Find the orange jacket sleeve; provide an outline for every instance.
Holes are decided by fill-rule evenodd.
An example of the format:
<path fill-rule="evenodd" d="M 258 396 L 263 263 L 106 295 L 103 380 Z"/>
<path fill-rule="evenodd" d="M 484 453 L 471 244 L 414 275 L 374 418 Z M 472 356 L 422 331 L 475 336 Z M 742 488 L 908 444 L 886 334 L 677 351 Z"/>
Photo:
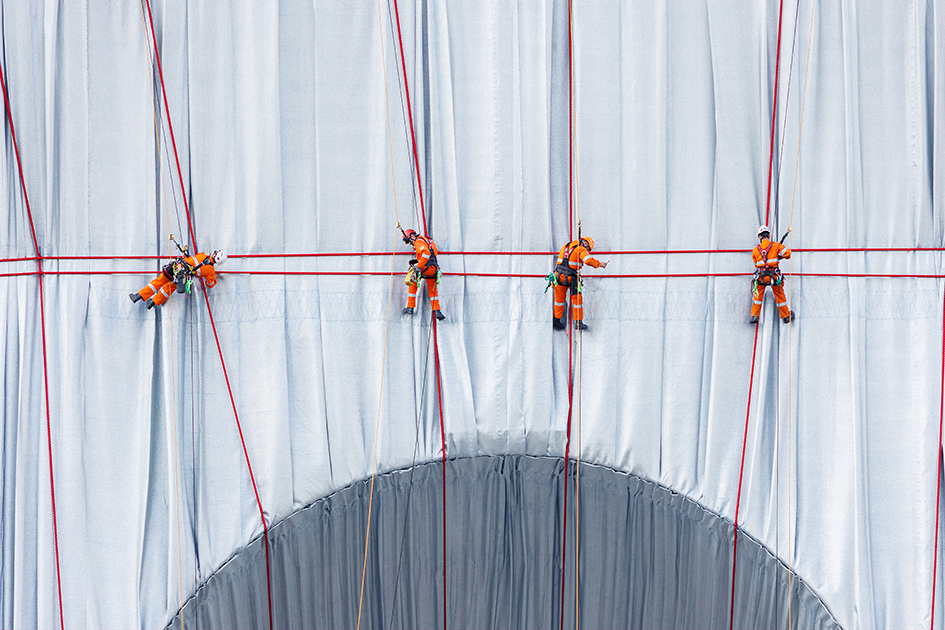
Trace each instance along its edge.
<path fill-rule="evenodd" d="M 196 273 L 197 276 L 204 278 L 208 287 L 213 287 L 216 283 L 215 270 L 212 264 L 198 266 Z M 188 262 L 195 267 L 207 259 L 208 255 L 204 253 L 198 253 L 195 258 L 188 258 Z"/>
<path fill-rule="evenodd" d="M 601 263 L 590 255 L 588 251 L 583 245 L 577 247 L 577 252 L 580 258 L 581 262 L 595 268 L 599 268 Z"/>

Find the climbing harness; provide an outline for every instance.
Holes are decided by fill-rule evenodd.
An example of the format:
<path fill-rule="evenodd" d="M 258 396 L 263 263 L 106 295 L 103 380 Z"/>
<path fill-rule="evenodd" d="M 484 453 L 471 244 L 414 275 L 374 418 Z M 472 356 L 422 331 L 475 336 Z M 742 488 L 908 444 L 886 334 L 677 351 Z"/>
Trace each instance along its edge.
<path fill-rule="evenodd" d="M 578 270 L 571 267 L 569 263 L 571 255 L 578 247 L 582 245 L 582 239 L 578 238 L 561 259 L 563 262 L 556 264 L 555 269 L 546 278 L 548 281 L 545 292 L 552 286 L 558 286 L 564 283 L 559 279 L 559 275 L 567 278 L 570 289 L 570 294 L 573 295 L 583 292 L 581 279 Z"/>

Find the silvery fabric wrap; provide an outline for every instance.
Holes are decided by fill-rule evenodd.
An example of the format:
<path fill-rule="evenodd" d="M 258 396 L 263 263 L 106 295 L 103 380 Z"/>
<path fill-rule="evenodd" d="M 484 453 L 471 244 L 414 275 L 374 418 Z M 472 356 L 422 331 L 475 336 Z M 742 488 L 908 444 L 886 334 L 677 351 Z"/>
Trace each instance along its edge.
<path fill-rule="evenodd" d="M 399 6 L 427 229 L 442 251 L 553 251 L 569 240 L 568 202 L 599 250 L 735 249 L 737 254 L 599 255 L 611 265 L 586 274 L 579 396 L 569 455 L 602 472 L 581 486 L 585 501 L 627 482 L 649 484 L 659 505 L 683 501 L 659 521 L 682 523 L 689 508 L 710 515 L 692 541 L 719 534 L 718 547 L 696 546 L 676 562 L 656 551 L 679 548 L 665 526 L 641 535 L 623 515 L 583 514 L 584 523 L 637 546 L 642 583 L 590 561 L 611 557 L 604 539 L 582 539 L 584 590 L 582 615 L 653 592 L 674 566 L 678 584 L 697 584 L 685 567 L 731 577 L 731 524 L 738 510 L 740 566 L 737 577 L 758 607 L 738 603 L 736 621 L 787 620 L 784 593 L 799 592 L 791 623 L 808 627 L 916 628 L 930 625 L 938 477 L 943 320 L 942 279 L 798 276 L 805 274 L 943 274 L 942 252 L 800 252 L 783 264 L 795 323 L 781 325 L 769 294 L 761 320 L 738 508 L 753 339 L 748 276 L 684 277 L 688 274 L 749 272 L 757 227 L 766 220 L 791 248 L 942 247 L 945 11 L 933 1 L 784 3 L 770 216 L 766 210 L 779 8 L 777 2 L 609 0 L 572 6 L 574 143 L 569 142 L 568 3 L 564 0 L 481 3 L 419 0 Z M 342 500 L 361 515 L 374 462 L 390 498 L 377 497 L 374 546 L 413 524 L 424 567 L 400 577 L 399 627 L 440 625 L 433 599 L 439 577 L 436 477 L 442 452 L 427 300 L 412 319 L 401 317 L 407 255 L 393 224 L 424 230 L 389 8 L 372 3 L 157 0 L 150 5 L 197 249 L 232 253 L 399 252 L 400 256 L 229 259 L 209 297 L 242 431 L 237 426 L 201 287 L 154 312 L 127 299 L 160 269 L 153 260 L 46 260 L 43 284 L 43 328 L 36 275 L 0 277 L 3 405 L 0 626 L 20 628 L 60 627 L 45 406 L 48 397 L 63 617 L 66 628 L 163 628 L 209 578 L 242 566 L 243 586 L 255 593 L 205 613 L 207 627 L 263 597 L 258 496 L 271 529 L 274 617 L 282 625 L 356 624 L 356 591 L 329 592 L 295 614 L 291 561 L 322 570 L 331 556 L 344 589 L 360 579 L 365 522 L 353 517 L 303 519 L 302 514 Z M 447 584 L 476 589 L 494 617 L 465 592 L 451 592 L 451 627 L 554 626 L 563 506 L 556 506 L 567 439 L 569 349 L 565 334 L 550 329 L 551 299 L 542 280 L 508 274 L 547 274 L 552 256 L 460 255 L 441 255 L 444 321 L 437 330 L 450 495 L 475 527 L 448 530 Z M 45 256 L 167 255 L 169 232 L 191 241 L 140 3 L 4 1 L 0 5 L 3 68 L 39 250 Z M 497 520 L 494 492 L 516 474 L 476 481 L 474 471 L 507 457 L 556 462 L 529 495 L 537 504 Z M 7 202 L 0 258 L 36 255 L 7 124 L 0 177 Z M 372 627 L 393 610 L 386 594 L 396 570 L 383 553 L 365 590 Z M 389 481 L 415 467 L 423 478 L 409 513 Z M 701 621 L 626 613 L 631 624 L 697 628 Z M 251 271 L 377 272 L 381 275 L 239 275 Z M 526 550 L 542 583 L 510 570 Z M 499 539 L 522 544 L 502 567 L 493 545 Z M 724 625 L 729 586 L 721 584 L 712 604 Z M 36 272 L 36 261 L 4 262 L 0 273 Z M 683 274 L 679 277 L 607 278 L 615 274 Z M 535 538 L 515 531 L 535 523 Z M 586 587 L 607 582 L 620 593 Z"/>

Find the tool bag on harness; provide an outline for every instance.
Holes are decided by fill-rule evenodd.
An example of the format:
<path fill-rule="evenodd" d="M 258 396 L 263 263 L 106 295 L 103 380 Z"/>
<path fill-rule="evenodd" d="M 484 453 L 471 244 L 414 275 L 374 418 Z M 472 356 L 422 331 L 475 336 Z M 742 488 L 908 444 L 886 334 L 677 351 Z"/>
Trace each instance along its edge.
<path fill-rule="evenodd" d="M 177 286 L 177 293 L 191 293 L 194 279 L 197 268 L 188 263 L 182 256 L 169 265 L 173 276 L 172 280 Z"/>

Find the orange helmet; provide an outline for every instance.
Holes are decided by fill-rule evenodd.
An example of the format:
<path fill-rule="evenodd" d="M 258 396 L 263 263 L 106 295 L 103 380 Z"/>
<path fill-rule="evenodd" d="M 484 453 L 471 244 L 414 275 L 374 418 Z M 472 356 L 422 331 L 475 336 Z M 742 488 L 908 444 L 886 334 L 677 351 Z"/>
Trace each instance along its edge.
<path fill-rule="evenodd" d="M 417 232 L 412 229 L 406 229 L 403 234 L 403 240 L 405 244 L 411 244 L 411 239 L 418 236 Z"/>
<path fill-rule="evenodd" d="M 593 239 L 590 237 L 581 237 L 581 244 L 585 246 L 585 248 L 589 251 L 593 250 L 595 244 Z"/>

